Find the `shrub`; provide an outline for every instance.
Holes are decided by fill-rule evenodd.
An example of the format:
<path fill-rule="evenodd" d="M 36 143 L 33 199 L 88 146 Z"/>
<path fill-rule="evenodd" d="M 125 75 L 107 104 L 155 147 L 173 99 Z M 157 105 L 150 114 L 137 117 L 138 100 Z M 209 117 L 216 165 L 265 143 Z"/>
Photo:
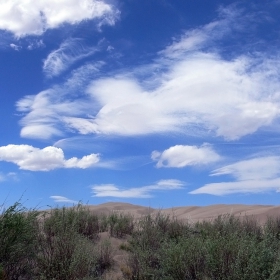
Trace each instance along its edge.
<path fill-rule="evenodd" d="M 95 215 L 83 206 L 80 204 L 72 208 L 66 208 L 64 207 L 61 209 L 56 208 L 51 210 L 50 213 L 44 213 L 44 222 L 43 224 L 44 228 L 44 232 L 48 235 L 54 235 L 58 233 L 67 231 L 72 230 L 94 241 L 98 237 L 99 229 L 99 219 L 97 215 Z"/>
<path fill-rule="evenodd" d="M 61 280 L 72 279 L 81 279 L 85 277 L 96 277 L 101 275 L 109 266 L 110 258 L 109 245 L 103 244 L 99 247 L 93 243 L 97 240 L 99 229 L 99 221 L 98 216 L 90 212 L 81 205 L 78 206 L 71 208 L 54 209 L 47 213 L 43 216 L 41 230 L 38 234 L 38 251 L 37 262 L 38 272 L 37 276 L 41 279 L 57 279 Z"/>
<path fill-rule="evenodd" d="M 18 202 L 2 212 L 0 219 L 0 266 L 1 266 L 0 270 L 4 279 L 4 273 L 8 279 L 19 279 L 20 276 L 30 277 L 33 268 L 35 255 L 35 235 L 37 224 L 37 215 L 36 211 L 28 211 Z"/>
<path fill-rule="evenodd" d="M 116 237 L 121 238 L 128 234 L 132 234 L 134 227 L 134 223 L 133 218 L 132 216 L 128 214 L 112 212 L 107 218 L 107 222 L 109 226 L 109 229 L 110 235 Z"/>
<path fill-rule="evenodd" d="M 37 267 L 37 272 L 36 276 L 40 279 L 55 279 L 64 280 L 79 279 L 82 277 L 88 276 L 92 267 L 94 267 L 97 261 L 97 257 L 94 253 L 94 248 L 92 243 L 84 237 L 72 231 L 61 233 L 51 237 L 49 236 L 45 236 L 41 235 L 38 248 Z"/>
<path fill-rule="evenodd" d="M 202 275 L 205 275 L 205 257 L 207 253 L 205 245 L 202 239 L 194 237 L 187 238 L 182 237 L 177 241 L 168 241 L 164 244 L 160 254 L 160 263 L 163 271 L 163 275 L 169 279 L 176 279 L 180 280 L 185 279 L 203 279 Z"/>

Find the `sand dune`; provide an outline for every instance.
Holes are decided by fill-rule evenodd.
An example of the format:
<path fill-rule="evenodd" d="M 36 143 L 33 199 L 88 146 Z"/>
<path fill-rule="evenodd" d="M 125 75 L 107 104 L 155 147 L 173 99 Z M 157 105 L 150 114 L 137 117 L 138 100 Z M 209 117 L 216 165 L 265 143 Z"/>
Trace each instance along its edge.
<path fill-rule="evenodd" d="M 210 220 L 220 215 L 229 214 L 233 214 L 234 216 L 241 217 L 247 216 L 254 217 L 260 222 L 262 223 L 266 221 L 268 217 L 275 217 L 280 216 L 280 206 L 266 205 L 253 205 L 231 204 L 221 204 L 199 207 L 201 206 L 194 206 L 178 207 L 163 209 L 156 209 L 127 203 L 115 202 L 111 202 L 98 205 L 88 205 L 87 207 L 94 212 L 108 214 L 114 211 L 122 212 L 131 214 L 136 218 L 142 217 L 148 214 L 154 214 L 159 211 L 165 214 L 173 216 L 173 215 L 179 219 L 191 222 L 194 222 L 204 220 Z"/>

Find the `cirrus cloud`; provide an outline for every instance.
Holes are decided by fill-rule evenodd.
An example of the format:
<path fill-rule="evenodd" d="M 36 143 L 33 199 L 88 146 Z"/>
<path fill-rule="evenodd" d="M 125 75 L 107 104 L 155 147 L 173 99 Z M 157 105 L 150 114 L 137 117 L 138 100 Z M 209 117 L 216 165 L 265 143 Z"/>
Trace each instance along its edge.
<path fill-rule="evenodd" d="M 91 55 L 96 52 L 99 48 L 92 47 L 88 47 L 84 46 L 82 40 L 75 38 L 77 39 L 69 39 L 63 42 L 58 49 L 50 53 L 44 61 L 43 70 L 48 78 L 52 77 L 57 76 L 64 71 L 74 63 L 82 59 Z"/>
<path fill-rule="evenodd" d="M 181 181 L 173 179 L 168 179 L 170 180 L 161 180 L 156 183 L 155 184 L 141 187 L 131 188 L 124 189 L 114 185 L 115 184 L 108 184 L 96 185 L 92 186 L 93 197 L 106 197 L 129 198 L 147 198 L 152 197 L 152 192 L 157 191 L 166 191 L 171 190 L 182 189 L 185 184 Z"/>
<path fill-rule="evenodd" d="M 211 172 L 210 176 L 216 176 L 229 175 L 233 176 L 237 180 L 225 182 L 210 183 L 203 186 L 190 192 L 190 194 L 200 194 L 223 195 L 238 193 L 257 193 L 273 191 L 280 191 L 280 156 L 264 156 L 262 157 L 258 157 L 246 160 L 242 160 L 237 162 L 217 169 Z"/>
<path fill-rule="evenodd" d="M 51 196 L 49 197 L 55 201 L 53 202 L 60 203 L 68 203 L 77 204 L 78 202 L 79 201 L 72 200 L 68 198 L 67 197 L 54 195 L 55 196 Z"/>

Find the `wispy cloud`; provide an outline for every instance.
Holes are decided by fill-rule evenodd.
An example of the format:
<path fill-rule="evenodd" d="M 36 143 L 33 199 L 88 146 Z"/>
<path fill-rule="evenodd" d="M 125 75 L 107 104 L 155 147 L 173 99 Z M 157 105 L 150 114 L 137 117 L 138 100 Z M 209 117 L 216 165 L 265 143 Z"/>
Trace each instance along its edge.
<path fill-rule="evenodd" d="M 45 47 L 45 45 L 42 39 L 38 40 L 39 39 L 30 39 L 29 38 L 28 43 L 27 49 L 29 50 L 38 49 L 36 48 L 41 48 Z"/>
<path fill-rule="evenodd" d="M 202 187 L 190 192 L 190 194 L 207 194 L 221 196 L 219 195 L 241 194 L 245 194 L 264 193 L 274 191 L 280 191 L 280 178 L 275 179 L 267 180 L 250 180 L 231 182 L 225 182 L 213 183 L 207 184 Z"/>
<path fill-rule="evenodd" d="M 7 180 L 12 180 L 17 181 L 18 179 L 17 174 L 13 172 L 10 172 L 6 174 L 0 172 L 0 182 L 9 181 Z"/>
<path fill-rule="evenodd" d="M 130 198 L 147 198 L 152 197 L 152 193 L 156 191 L 166 191 L 182 189 L 185 184 L 182 181 L 171 179 L 167 180 L 162 180 L 152 185 L 144 186 L 143 187 L 131 188 L 124 189 L 114 185 L 115 184 L 108 184 L 96 185 L 92 186 L 92 191 L 94 195 L 92 196 L 97 197 L 107 197 Z"/>
<path fill-rule="evenodd" d="M 280 191 L 280 156 L 267 156 L 265 157 L 258 157 L 246 160 L 239 161 L 235 163 L 225 166 L 215 170 L 211 174 L 211 176 L 216 176 L 229 175 L 234 177 L 235 181 L 213 183 L 207 184 L 189 193 L 194 194 L 201 194 L 224 195 L 236 193 L 257 193 L 273 191 Z"/>
<path fill-rule="evenodd" d="M 212 148 L 209 144 L 205 144 L 200 147 L 184 145 L 178 145 L 171 147 L 167 149 L 162 152 L 157 151 L 153 151 L 151 156 L 152 160 L 157 161 L 156 167 L 160 168 L 163 167 L 172 167 L 179 168 L 187 166 L 202 165 L 213 163 L 219 161 L 221 158 Z"/>
<path fill-rule="evenodd" d="M 44 61 L 43 70 L 47 77 L 51 77 L 58 76 L 76 62 L 91 55 L 97 51 L 99 47 L 88 47 L 84 45 L 82 39 L 68 39 L 62 43 L 58 49 L 50 53 Z"/>
<path fill-rule="evenodd" d="M 93 109 L 96 105 L 94 106 L 93 102 L 87 94 L 83 94 L 83 88 L 90 77 L 100 70 L 98 69 L 104 65 L 100 62 L 92 64 L 87 64 L 73 71 L 71 76 L 64 84 L 50 88 L 35 95 L 28 95 L 18 101 L 16 105 L 18 110 L 23 116 L 20 123 L 23 127 L 21 131 L 21 137 L 32 138 L 47 139 L 53 136 L 62 136 L 64 130 L 62 126 L 63 122 L 61 121 L 67 116 L 78 116 Z"/>
<path fill-rule="evenodd" d="M 259 157 L 241 161 L 222 167 L 212 171 L 211 176 L 230 175 L 239 180 L 262 179 L 268 179 L 275 178 L 280 175 L 280 156 L 267 156 L 265 157 Z"/>
<path fill-rule="evenodd" d="M 43 108 L 44 113 L 37 116 L 38 107 L 30 105 L 22 122 L 23 127 L 21 135 L 25 137 L 37 137 L 48 138 L 54 135 L 58 135 L 67 129 L 79 134 L 96 134 L 124 136 L 179 132 L 221 137 L 231 141 L 256 132 L 262 128 L 271 126 L 280 117 L 280 101 L 278 92 L 280 91 L 280 69 L 274 66 L 280 62 L 280 57 L 277 53 L 274 57 L 261 53 L 249 54 L 240 52 L 230 59 L 223 57 L 219 52 L 219 42 L 221 35 L 218 31 L 222 30 L 224 36 L 230 33 L 235 14 L 231 13 L 228 21 L 224 18 L 188 32 L 178 40 L 158 53 L 158 58 L 151 64 L 143 65 L 139 68 L 122 71 L 122 74 L 92 80 L 86 91 L 87 94 L 75 98 L 66 95 L 62 98 L 55 100 L 54 94 L 44 94 L 45 102 L 50 105 Z M 71 109 L 73 113 L 50 108 L 66 107 L 67 103 L 71 104 Z M 46 127 L 47 134 L 33 132 L 41 127 Z M 138 78 L 141 71 L 146 71 L 146 78 Z M 39 99 L 44 95 L 40 92 L 33 100 Z M 31 125 L 33 121 L 37 125 L 40 119 L 40 127 Z M 211 47 L 206 47 L 211 40 Z M 81 104 L 86 104 L 82 111 Z M 38 119 L 33 118 L 34 113 Z"/>
<path fill-rule="evenodd" d="M 49 197 L 55 201 L 53 202 L 60 203 L 68 203 L 77 204 L 78 202 L 79 201 L 72 200 L 66 197 L 62 196 L 51 196 Z"/>
<path fill-rule="evenodd" d="M 17 51 L 19 51 L 22 47 L 13 43 L 11 43 L 10 46 L 11 48 Z"/>
<path fill-rule="evenodd" d="M 0 182 L 1 182 L 5 181 L 5 177 L 1 172 L 0 174 Z"/>
<path fill-rule="evenodd" d="M 56 28 L 60 26 L 64 23 L 73 24 L 77 24 L 85 20 L 99 19 L 98 26 L 105 24 L 114 25 L 119 15 L 119 11 L 113 6 L 103 1 L 87 0 L 66 0 L 62 1 L 50 0 L 46 1 L 42 0 L 31 1 L 27 0 L 9 0 L 0 2 L 0 29 L 11 32 L 18 37 L 23 37 L 29 35 L 41 35 L 48 29 Z"/>
<path fill-rule="evenodd" d="M 80 159 L 74 157 L 66 160 L 62 149 L 51 146 L 46 147 L 42 149 L 36 148 L 32 146 L 26 145 L 9 145 L 0 147 L 0 161 L 11 162 L 19 166 L 20 169 L 34 171 L 47 171 L 59 168 L 78 168 L 85 169 L 93 166 L 99 162 L 99 154 L 92 154 L 85 156 Z"/>

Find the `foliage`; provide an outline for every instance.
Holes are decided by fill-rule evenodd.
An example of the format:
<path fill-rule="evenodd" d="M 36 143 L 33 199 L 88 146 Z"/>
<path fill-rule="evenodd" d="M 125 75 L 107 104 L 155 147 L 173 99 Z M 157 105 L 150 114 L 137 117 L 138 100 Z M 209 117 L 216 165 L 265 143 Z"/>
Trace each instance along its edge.
<path fill-rule="evenodd" d="M 230 279 L 275 280 L 280 278 L 280 218 L 268 218 L 265 225 L 260 225 L 256 220 L 246 217 L 235 217 L 231 215 L 220 216 L 211 221 L 205 221 L 194 224 L 184 223 L 171 216 L 165 215 L 160 212 L 154 215 L 147 215 L 136 221 L 131 215 L 117 212 L 113 212 L 108 215 L 97 215 L 80 204 L 71 208 L 57 208 L 44 212 L 26 209 L 18 202 L 12 206 L 2 210 L 0 217 L 0 280 L 16 279 L 29 280 L 50 280 L 103 279 L 104 273 L 110 269 L 114 263 L 113 256 L 113 249 L 110 241 L 111 237 L 123 239 L 123 241 L 116 250 L 120 249 L 125 250 L 128 257 L 127 261 L 119 265 L 125 279 L 136 280 L 156 279 L 171 280 L 201 280 L 212 279 L 219 280 Z M 99 240 L 102 231 L 108 231 L 110 235 L 109 239 Z"/>

